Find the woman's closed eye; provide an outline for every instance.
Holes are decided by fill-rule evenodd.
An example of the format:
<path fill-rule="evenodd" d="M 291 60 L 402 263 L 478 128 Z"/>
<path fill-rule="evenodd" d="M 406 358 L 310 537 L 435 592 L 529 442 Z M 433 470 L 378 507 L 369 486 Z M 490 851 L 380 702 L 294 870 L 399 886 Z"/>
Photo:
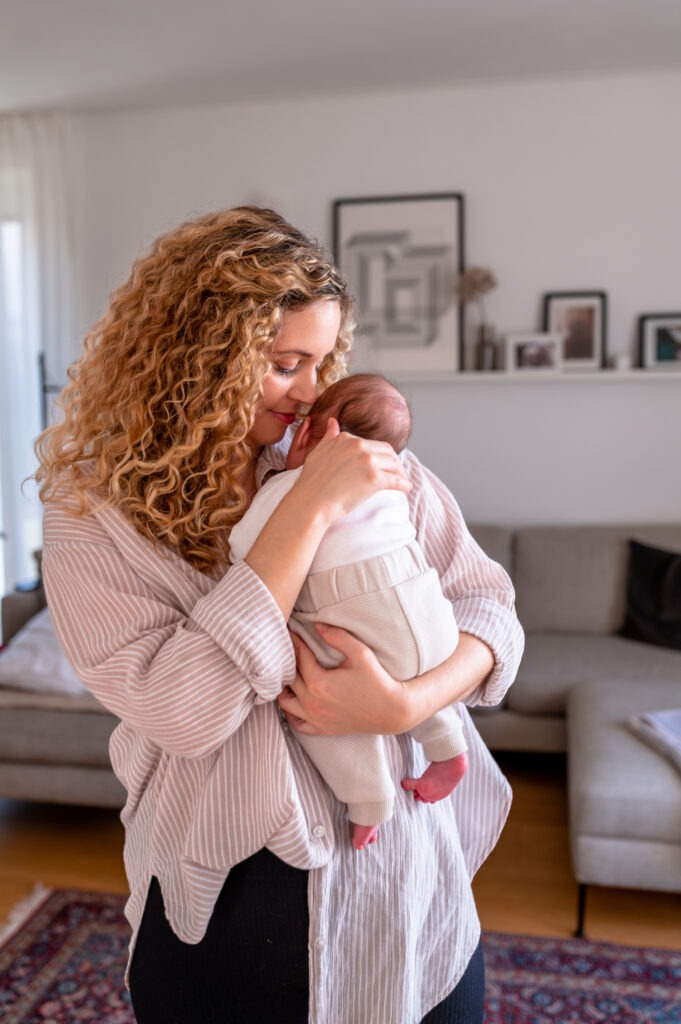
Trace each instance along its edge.
<path fill-rule="evenodd" d="M 293 377 L 304 365 L 300 362 L 292 367 L 288 367 L 278 364 L 273 364 L 272 367 L 275 373 L 285 377 Z M 317 375 L 320 373 L 321 365 L 318 365 L 314 368 Z"/>
<path fill-rule="evenodd" d="M 273 364 L 273 371 L 282 376 L 289 377 L 295 375 L 299 367 L 299 363 L 294 367 L 285 367 L 277 364 Z"/>

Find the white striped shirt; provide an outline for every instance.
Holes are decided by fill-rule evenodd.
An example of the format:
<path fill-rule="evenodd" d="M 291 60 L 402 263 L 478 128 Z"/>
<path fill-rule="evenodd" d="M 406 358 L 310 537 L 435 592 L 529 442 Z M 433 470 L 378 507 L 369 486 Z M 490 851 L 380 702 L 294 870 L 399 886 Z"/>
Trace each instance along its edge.
<path fill-rule="evenodd" d="M 510 806 L 510 791 L 464 709 L 460 709 L 469 750 L 469 772 L 452 796 L 434 805 L 421 805 L 399 787 L 400 779 L 424 771 L 422 750 L 406 736 L 388 737 L 386 745 L 398 797 L 392 820 L 381 829 L 379 842 L 359 853 L 351 847 L 345 810 L 328 790 L 281 718 L 275 696 L 294 678 L 295 660 L 285 620 L 267 588 L 243 560 L 230 567 L 219 582 L 197 571 L 175 553 L 143 538 L 119 512 L 109 509 L 78 519 L 53 504 L 45 509 L 43 566 L 54 626 L 75 669 L 100 702 L 122 720 L 111 739 L 111 764 L 129 794 L 122 816 L 126 831 L 124 856 L 131 894 L 125 909 L 136 937 L 151 876 L 159 878 L 169 923 L 182 940 L 196 944 L 202 937 L 229 868 L 265 846 L 291 865 L 310 870 L 310 1024 L 415 1024 L 456 986 L 479 939 L 480 929 L 469 880 L 495 844 Z M 409 495 L 411 517 L 426 558 L 438 571 L 461 631 L 481 637 L 495 652 L 495 671 L 469 703 L 498 704 L 515 676 L 524 642 L 514 610 L 512 586 L 504 570 L 485 556 L 473 540 L 450 493 L 409 453 L 402 457 L 413 487 Z M 258 479 L 281 462 L 281 447 L 262 453 Z"/>

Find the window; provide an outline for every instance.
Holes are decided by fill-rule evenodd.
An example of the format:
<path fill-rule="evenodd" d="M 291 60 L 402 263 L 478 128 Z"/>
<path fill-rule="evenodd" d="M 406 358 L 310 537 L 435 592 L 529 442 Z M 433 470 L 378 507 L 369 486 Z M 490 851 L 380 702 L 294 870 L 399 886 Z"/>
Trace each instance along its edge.
<path fill-rule="evenodd" d="M 27 296 L 25 231 L 22 222 L 15 218 L 0 219 L 0 370 L 1 374 L 0 433 L 0 588 L 3 593 L 35 577 L 35 565 L 32 552 L 41 546 L 41 511 L 34 485 L 28 483 L 22 488 L 23 481 L 33 473 L 35 466 L 33 442 L 40 428 L 40 400 L 36 352 L 32 343 L 36 333 L 29 329 L 30 311 Z"/>
<path fill-rule="evenodd" d="M 42 397 L 39 353 L 43 353 L 56 383 L 63 380 L 72 356 L 73 251 L 72 226 L 74 195 L 72 124 L 70 116 L 52 113 L 5 114 L 0 117 L 0 534 L 0 593 L 36 578 L 34 551 L 41 546 L 42 510 L 32 478 L 36 467 L 34 442 L 42 427 Z"/>

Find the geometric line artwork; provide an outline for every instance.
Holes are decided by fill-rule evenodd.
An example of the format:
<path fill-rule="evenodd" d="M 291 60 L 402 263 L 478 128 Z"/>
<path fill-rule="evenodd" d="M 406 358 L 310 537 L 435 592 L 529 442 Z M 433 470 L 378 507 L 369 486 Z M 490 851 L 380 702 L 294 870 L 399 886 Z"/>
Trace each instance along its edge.
<path fill-rule="evenodd" d="M 455 304 L 452 256 L 453 248 L 447 245 L 414 245 L 409 231 L 359 233 L 353 235 L 345 241 L 343 263 L 347 266 L 350 279 L 356 283 L 356 299 L 360 313 L 362 333 L 370 336 L 376 348 L 393 348 L 431 345 L 438 337 L 438 323 L 443 313 Z"/>
<path fill-rule="evenodd" d="M 347 279 L 356 302 L 357 337 L 353 358 L 353 367 L 377 372 L 418 375 L 457 371 L 461 369 L 462 311 L 456 292 L 457 278 L 463 267 L 463 196 L 458 193 L 341 199 L 334 202 L 334 251 L 341 270 Z"/>

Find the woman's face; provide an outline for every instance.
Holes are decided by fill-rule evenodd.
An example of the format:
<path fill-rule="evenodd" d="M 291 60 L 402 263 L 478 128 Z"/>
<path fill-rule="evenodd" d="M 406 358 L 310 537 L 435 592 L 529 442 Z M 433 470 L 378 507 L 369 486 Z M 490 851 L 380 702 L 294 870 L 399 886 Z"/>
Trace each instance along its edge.
<path fill-rule="evenodd" d="M 282 439 L 289 425 L 294 422 L 302 406 L 311 405 L 317 396 L 318 390 L 317 381 L 319 368 L 325 356 L 334 349 L 339 330 L 341 317 L 340 304 L 334 300 L 320 300 L 297 310 L 284 313 L 279 334 L 273 345 L 271 356 L 272 367 L 265 378 L 263 399 L 253 426 L 248 436 L 250 442 L 259 447 L 275 443 Z"/>

